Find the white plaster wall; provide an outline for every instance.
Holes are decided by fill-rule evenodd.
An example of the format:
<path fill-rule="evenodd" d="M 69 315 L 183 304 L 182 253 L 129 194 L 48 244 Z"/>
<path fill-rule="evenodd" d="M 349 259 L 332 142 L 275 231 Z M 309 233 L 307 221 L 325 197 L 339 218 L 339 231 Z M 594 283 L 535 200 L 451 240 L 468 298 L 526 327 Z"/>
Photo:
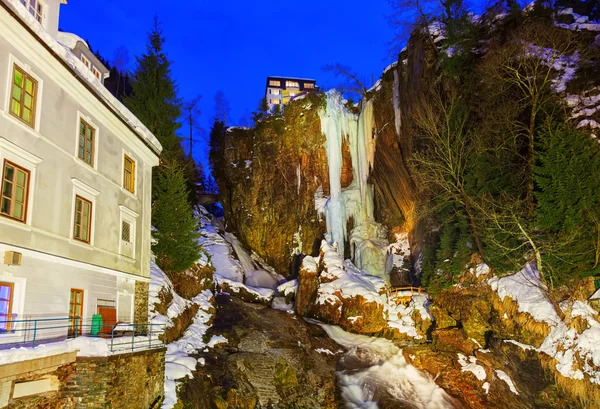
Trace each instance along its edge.
<path fill-rule="evenodd" d="M 157 163 L 157 158 L 139 139 L 135 133 L 124 124 L 82 84 L 48 51 L 23 28 L 19 36 L 12 35 L 8 30 L 20 30 L 5 10 L 0 7 L 0 161 L 11 154 L 2 146 L 2 139 L 17 146 L 42 161 L 35 167 L 35 179 L 30 187 L 29 215 L 26 225 L 0 216 L 0 242 L 76 260 L 134 275 L 149 277 L 150 243 L 151 170 Z M 21 123 L 7 112 L 13 60 L 39 79 L 37 126 L 34 130 Z M 91 246 L 71 240 L 74 197 L 73 178 L 99 193 L 94 199 Z M 97 126 L 96 167 L 92 168 L 75 157 L 80 115 Z M 121 213 L 119 206 L 124 206 L 139 215 L 136 220 L 135 260 L 119 255 Z M 136 161 L 136 193 L 132 195 L 121 187 L 124 152 Z M 73 281 L 86 274 L 70 269 Z M 43 267 L 41 271 L 33 270 L 27 274 L 37 274 L 36 279 L 41 279 Z M 47 277 L 46 282 L 56 279 Z M 99 289 L 102 285 L 94 284 Z M 63 303 L 58 301 L 53 306 Z"/>
<path fill-rule="evenodd" d="M 35 256 L 24 256 L 21 266 L 0 265 L 0 281 L 13 283 L 15 287 L 15 299 L 13 305 L 13 312 L 18 320 L 26 319 L 67 318 L 69 314 L 70 292 L 71 288 L 82 289 L 84 293 L 83 323 L 89 326 L 93 314 L 97 313 L 98 300 L 113 300 L 117 308 L 117 316 L 119 320 L 132 322 L 131 305 L 119 305 L 118 301 L 121 294 L 131 294 L 131 303 L 133 299 L 135 280 L 124 276 L 119 277 L 109 273 L 71 265 L 67 261 L 54 257 L 52 260 Z M 57 336 L 66 335 L 66 328 L 49 330 L 43 328 L 50 326 L 68 326 L 68 320 L 51 323 L 38 323 L 39 339 Z M 16 335 L 0 335 L 0 345 L 9 342 L 16 342 L 23 333 L 18 331 Z M 15 250 L 15 247 L 0 244 L 0 253 Z M 89 327 L 85 327 L 84 331 L 89 331 Z M 26 335 L 31 339 L 31 332 Z"/>

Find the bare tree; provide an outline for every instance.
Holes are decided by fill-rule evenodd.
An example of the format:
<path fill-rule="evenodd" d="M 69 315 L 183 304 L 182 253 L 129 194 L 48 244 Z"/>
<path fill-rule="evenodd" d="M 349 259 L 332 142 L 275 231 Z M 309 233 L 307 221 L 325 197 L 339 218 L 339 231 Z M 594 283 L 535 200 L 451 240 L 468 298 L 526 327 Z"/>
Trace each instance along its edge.
<path fill-rule="evenodd" d="M 441 95 L 433 95 L 430 102 L 423 101 L 413 115 L 415 123 L 425 138 L 425 148 L 413 155 L 412 162 L 417 179 L 436 196 L 436 201 L 442 205 L 451 202 L 458 204 L 465 211 L 473 236 L 477 250 L 483 258 L 484 252 L 480 238 L 480 234 L 475 212 L 476 205 L 475 201 L 467 192 L 465 184 L 465 177 L 469 167 L 473 165 L 475 154 L 475 148 L 468 127 L 466 110 L 457 96 L 451 94 L 447 102 L 443 101 Z"/>
<path fill-rule="evenodd" d="M 227 124 L 231 114 L 231 108 L 230 104 L 225 95 L 223 91 L 219 90 L 215 95 L 214 99 L 215 107 L 214 105 L 215 115 L 215 120 L 221 121 L 225 124 Z"/>
<path fill-rule="evenodd" d="M 481 65 L 481 69 L 495 95 L 514 95 L 512 113 L 505 118 L 505 129 L 513 132 L 513 138 L 523 137 L 527 142 L 527 153 L 524 159 L 527 165 L 527 200 L 529 211 L 533 211 L 533 165 L 535 161 L 535 135 L 540 114 L 556 96 L 555 82 L 565 67 L 565 56 L 574 51 L 574 45 L 569 30 L 559 30 L 541 22 L 530 22 L 512 36 L 508 42 L 492 48 Z M 523 120 L 514 114 L 528 112 Z"/>
<path fill-rule="evenodd" d="M 338 63 L 334 64 L 329 64 L 322 67 L 322 71 L 333 73 L 336 77 L 340 77 L 346 81 L 337 87 L 343 92 L 355 93 L 365 98 L 368 89 L 364 86 L 365 81 L 360 78 L 358 74 L 349 67 Z"/>
<path fill-rule="evenodd" d="M 189 154 L 192 158 L 193 153 L 194 131 L 204 134 L 204 130 L 199 124 L 198 118 L 201 116 L 201 111 L 198 104 L 202 97 L 203 96 L 199 95 L 184 104 L 183 109 L 186 114 L 186 120 L 189 125 Z"/>
<path fill-rule="evenodd" d="M 395 37 L 390 43 L 390 55 L 395 58 L 401 49 L 407 42 L 412 32 L 418 27 L 427 27 L 442 14 L 442 3 L 438 0 L 388 0 L 392 11 L 387 19 L 389 24 L 395 31 Z"/>
<path fill-rule="evenodd" d="M 128 72 L 128 67 L 130 60 L 128 49 L 125 46 L 121 45 L 114 52 L 113 59 L 112 63 L 117 72 L 118 77 L 117 80 L 116 95 L 119 95 L 123 72 L 124 73 Z"/>

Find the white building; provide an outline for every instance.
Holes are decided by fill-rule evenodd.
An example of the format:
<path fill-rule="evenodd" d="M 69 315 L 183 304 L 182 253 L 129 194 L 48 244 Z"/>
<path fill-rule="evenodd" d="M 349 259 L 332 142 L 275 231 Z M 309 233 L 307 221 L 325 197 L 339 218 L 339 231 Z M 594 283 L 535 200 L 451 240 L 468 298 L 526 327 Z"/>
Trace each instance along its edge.
<path fill-rule="evenodd" d="M 162 148 L 157 139 L 119 102 L 101 85 L 109 72 L 89 51 L 83 40 L 73 35 L 58 32 L 59 8 L 66 0 L 0 0 L 0 226 L 0 344 L 19 335 L 6 319 L 26 319 L 80 317 L 87 323 L 93 314 L 102 313 L 107 321 L 116 315 L 118 321 L 147 321 L 147 297 L 150 269 L 151 174 Z"/>

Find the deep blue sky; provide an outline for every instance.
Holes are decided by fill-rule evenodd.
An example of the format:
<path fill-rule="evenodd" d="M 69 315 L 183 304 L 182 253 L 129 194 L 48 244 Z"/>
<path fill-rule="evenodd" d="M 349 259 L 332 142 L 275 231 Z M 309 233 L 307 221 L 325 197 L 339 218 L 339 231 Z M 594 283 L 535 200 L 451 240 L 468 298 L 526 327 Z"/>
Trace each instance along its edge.
<path fill-rule="evenodd" d="M 317 79 L 318 86 L 335 87 L 339 81 L 320 69 L 325 64 L 338 62 L 350 66 L 370 81 L 372 74 L 377 80 L 382 71 L 391 61 L 388 57 L 388 44 L 394 33 L 385 20 L 391 8 L 386 0 L 311 0 L 279 1 L 275 0 L 175 1 L 154 0 L 138 1 L 108 0 L 104 2 L 70 0 L 69 4 L 61 6 L 60 29 L 77 34 L 85 39 L 106 58 L 112 62 L 116 48 L 124 46 L 128 49 L 130 58 L 129 68 L 134 69 L 135 57 L 145 51 L 147 36 L 155 14 L 159 16 L 166 39 L 165 47 L 173 66 L 173 76 L 178 84 L 181 97 L 186 101 L 201 93 L 202 126 L 208 130 L 214 114 L 214 95 L 219 89 L 224 92 L 232 107 L 232 125 L 238 124 L 241 117 L 255 110 L 264 92 L 265 79 L 269 75 L 308 77 Z M 196 158 L 206 163 L 198 143 L 194 148 Z"/>

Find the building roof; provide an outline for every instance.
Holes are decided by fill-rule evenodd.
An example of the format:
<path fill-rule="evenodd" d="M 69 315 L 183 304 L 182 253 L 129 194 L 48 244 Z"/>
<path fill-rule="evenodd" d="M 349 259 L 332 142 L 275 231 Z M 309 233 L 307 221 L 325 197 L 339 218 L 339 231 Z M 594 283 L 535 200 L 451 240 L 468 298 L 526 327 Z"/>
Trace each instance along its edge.
<path fill-rule="evenodd" d="M 314 79 L 304 78 L 296 77 L 292 77 L 274 76 L 268 76 L 267 79 L 276 79 L 295 80 L 308 81 L 312 81 L 316 82 L 316 80 Z"/>
<path fill-rule="evenodd" d="M 54 55 L 69 69 L 74 72 L 76 78 L 80 80 L 94 95 L 120 118 L 156 155 L 160 155 L 162 147 L 156 136 L 152 134 L 140 120 L 106 89 L 99 79 L 89 70 L 81 60 L 74 55 L 68 47 L 61 44 L 48 33 L 42 26 L 27 10 L 20 2 L 20 0 L 0 0 L 0 4 L 11 14 L 15 15 L 24 27 L 43 45 Z M 66 0 L 62 0 L 62 4 L 66 4 Z"/>

